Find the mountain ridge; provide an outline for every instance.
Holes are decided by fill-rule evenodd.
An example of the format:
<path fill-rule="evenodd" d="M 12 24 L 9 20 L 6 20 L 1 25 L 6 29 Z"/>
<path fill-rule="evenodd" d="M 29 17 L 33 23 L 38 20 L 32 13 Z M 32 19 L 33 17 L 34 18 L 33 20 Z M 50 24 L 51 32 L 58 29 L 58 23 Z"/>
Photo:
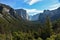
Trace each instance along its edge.
<path fill-rule="evenodd" d="M 54 10 L 44 10 L 43 13 L 38 13 L 38 14 L 36 14 L 37 18 L 35 20 L 34 17 L 35 15 L 33 15 L 31 20 L 33 20 L 33 21 L 45 21 L 46 20 L 46 16 L 49 16 L 51 18 L 51 21 L 54 21 L 54 20 L 59 19 L 60 16 L 59 15 L 60 15 L 60 7 Z M 55 17 L 55 16 L 57 16 Z M 37 19 L 37 18 L 39 18 Z"/>

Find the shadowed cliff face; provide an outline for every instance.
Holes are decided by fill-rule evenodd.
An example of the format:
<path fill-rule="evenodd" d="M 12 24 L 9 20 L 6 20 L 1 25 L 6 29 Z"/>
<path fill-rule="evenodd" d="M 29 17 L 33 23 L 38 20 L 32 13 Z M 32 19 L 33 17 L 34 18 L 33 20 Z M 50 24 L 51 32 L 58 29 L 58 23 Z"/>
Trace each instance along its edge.
<path fill-rule="evenodd" d="M 14 9 L 7 5 L 3 4 L 0 3 L 0 13 L 3 15 L 8 16 L 9 15 L 17 19 L 21 19 L 21 15 L 20 17 L 18 13 L 16 13 L 16 11 Z"/>
<path fill-rule="evenodd" d="M 26 10 L 22 9 L 17 9 L 15 10 L 9 6 L 8 5 L 0 4 L 0 13 L 2 13 L 4 15 L 10 15 L 14 17 L 14 18 L 26 20 L 28 19 L 29 20 L 29 16 L 27 15 Z M 60 6 L 58 9 L 50 11 L 51 10 L 44 10 L 44 12 L 39 14 L 37 14 L 33 16 L 31 16 L 31 20 L 30 21 L 39 21 L 44 22 L 46 20 L 46 16 L 49 16 L 51 20 L 52 21 L 53 21 L 60 18 L 59 14 L 60 16 Z"/>
<path fill-rule="evenodd" d="M 0 13 L 2 13 L 3 8 L 4 7 L 0 6 Z"/>
<path fill-rule="evenodd" d="M 44 10 L 44 12 L 42 13 L 37 14 L 30 17 L 32 19 L 29 21 L 39 21 L 44 22 L 46 20 L 46 16 L 49 16 L 52 22 L 53 21 L 57 19 L 60 19 L 60 15 L 59 17 L 60 13 L 60 7 L 54 10 L 49 11 L 51 10 Z"/>
<path fill-rule="evenodd" d="M 25 20 L 28 20 L 28 16 L 26 10 L 22 9 L 17 9 L 15 10 L 19 15 L 20 16 Z"/>
<path fill-rule="evenodd" d="M 55 10 L 51 10 L 53 11 L 46 10 L 42 13 L 39 14 L 39 19 L 38 20 L 42 22 L 44 22 L 46 20 L 46 16 L 49 16 L 52 22 L 53 21 L 59 19 L 60 19 L 60 15 L 59 17 L 60 13 L 60 7 Z"/>
<path fill-rule="evenodd" d="M 0 3 L 0 13 L 3 15 L 7 15 L 5 16 L 9 15 L 17 19 L 22 20 L 20 19 L 27 20 L 28 18 L 28 14 L 27 16 L 26 10 L 22 9 L 18 9 L 16 10 L 7 5 L 3 4 Z"/>

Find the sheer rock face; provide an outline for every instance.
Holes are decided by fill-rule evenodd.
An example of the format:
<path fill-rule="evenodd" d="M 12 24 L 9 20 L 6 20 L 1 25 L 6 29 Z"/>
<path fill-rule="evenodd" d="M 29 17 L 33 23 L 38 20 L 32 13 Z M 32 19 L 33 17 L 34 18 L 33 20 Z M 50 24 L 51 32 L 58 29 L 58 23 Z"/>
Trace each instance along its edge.
<path fill-rule="evenodd" d="M 22 19 L 16 12 L 14 9 L 7 5 L 3 4 L 0 3 L 0 15 L 5 17 L 6 16 L 10 17 L 8 18 L 12 17 L 20 20 L 21 19 Z"/>
<path fill-rule="evenodd" d="M 29 17 L 31 18 L 28 20 L 34 21 L 38 21 L 39 14 L 37 14 Z"/>
<path fill-rule="evenodd" d="M 20 16 L 25 20 L 29 19 L 28 18 L 28 16 L 26 10 L 22 9 L 16 9 L 16 11 L 19 15 Z"/>
<path fill-rule="evenodd" d="M 8 7 L 10 6 L 4 4 L 0 4 L 0 13 L 4 14 L 8 14 L 11 8 L 12 7 Z"/>
<path fill-rule="evenodd" d="M 31 16 L 31 22 L 32 20 L 35 21 L 39 21 L 44 22 L 46 20 L 46 16 L 49 16 L 51 20 L 52 21 L 53 21 L 60 18 L 59 14 L 60 16 L 60 7 L 54 10 L 45 10 L 43 11 L 45 12 L 41 13 Z M 34 17 L 35 17 L 35 18 L 34 19 Z"/>
<path fill-rule="evenodd" d="M 46 20 L 46 16 L 49 16 L 52 22 L 53 21 L 59 19 L 60 19 L 60 6 L 59 8 L 51 11 L 50 10 L 46 10 L 42 13 L 39 14 L 39 19 L 37 20 L 41 21 L 45 21 Z"/>

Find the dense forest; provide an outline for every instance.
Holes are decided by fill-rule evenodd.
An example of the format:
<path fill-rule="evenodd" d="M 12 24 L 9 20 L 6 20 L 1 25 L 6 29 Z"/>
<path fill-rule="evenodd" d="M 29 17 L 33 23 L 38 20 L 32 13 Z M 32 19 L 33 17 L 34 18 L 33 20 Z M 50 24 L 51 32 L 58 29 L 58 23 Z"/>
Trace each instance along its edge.
<path fill-rule="evenodd" d="M 49 18 L 49 16 L 46 16 L 46 19 L 44 23 L 41 23 L 40 21 L 36 22 L 34 21 L 23 20 L 20 16 L 19 17 L 17 13 L 15 13 L 14 9 L 10 8 L 9 6 L 7 9 L 9 9 L 10 10 L 9 13 L 4 11 L 4 10 L 2 10 L 3 9 L 3 7 L 7 7 L 8 6 L 2 5 L 0 4 L 0 40 L 60 40 L 60 19 L 54 20 L 54 21 L 51 21 L 51 19 Z M 9 13 L 10 13 L 10 14 Z"/>

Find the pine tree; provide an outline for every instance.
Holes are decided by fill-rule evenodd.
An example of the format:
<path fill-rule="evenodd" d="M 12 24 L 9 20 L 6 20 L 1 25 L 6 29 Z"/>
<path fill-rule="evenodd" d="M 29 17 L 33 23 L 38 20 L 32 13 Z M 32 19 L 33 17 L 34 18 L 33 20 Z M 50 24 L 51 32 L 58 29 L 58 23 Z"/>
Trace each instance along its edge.
<path fill-rule="evenodd" d="M 43 29 L 44 30 L 41 34 L 42 39 L 44 39 L 44 40 L 48 37 L 50 37 L 50 35 L 51 35 L 53 31 L 52 28 L 52 24 L 50 20 L 49 16 L 47 16 L 46 19 Z"/>
<path fill-rule="evenodd" d="M 51 34 L 53 30 L 52 29 L 52 23 L 48 15 L 46 18 L 45 27 L 46 33 L 47 31 L 50 35 Z"/>

